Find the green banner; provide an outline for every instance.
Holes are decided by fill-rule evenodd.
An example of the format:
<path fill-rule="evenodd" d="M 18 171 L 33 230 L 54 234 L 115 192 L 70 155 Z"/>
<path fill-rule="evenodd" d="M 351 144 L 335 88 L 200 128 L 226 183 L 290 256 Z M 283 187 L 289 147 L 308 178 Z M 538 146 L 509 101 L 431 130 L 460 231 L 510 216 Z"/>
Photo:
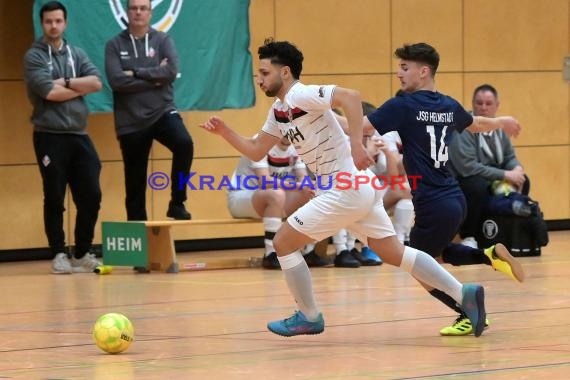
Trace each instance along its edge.
<path fill-rule="evenodd" d="M 102 241 L 103 261 L 104 265 L 130 266 L 148 268 L 148 243 L 146 226 L 144 222 L 102 222 Z"/>
<path fill-rule="evenodd" d="M 155 29 L 166 32 L 172 36 L 180 58 L 180 76 L 174 84 L 175 92 L 175 103 L 179 110 L 218 110 L 226 108 L 243 108 L 252 107 L 255 103 L 255 93 L 253 83 L 252 59 L 249 50 L 249 0 L 152 0 L 153 15 L 152 24 Z M 104 75 L 104 51 L 106 42 L 126 27 L 127 21 L 126 6 L 127 0 L 59 0 L 67 9 L 68 25 L 64 36 L 70 44 L 82 47 L 100 71 L 104 81 L 104 89 L 100 92 L 88 95 L 86 99 L 91 112 L 112 112 L 112 93 Z M 42 35 L 39 13 L 41 6 L 50 0 L 35 0 L 33 10 L 33 19 L 36 38 Z"/>

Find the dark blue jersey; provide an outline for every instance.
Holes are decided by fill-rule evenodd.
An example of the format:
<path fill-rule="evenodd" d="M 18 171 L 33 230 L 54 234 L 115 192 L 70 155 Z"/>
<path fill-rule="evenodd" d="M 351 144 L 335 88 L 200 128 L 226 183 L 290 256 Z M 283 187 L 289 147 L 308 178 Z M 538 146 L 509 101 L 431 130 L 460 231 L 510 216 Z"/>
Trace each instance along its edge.
<path fill-rule="evenodd" d="M 455 130 L 460 132 L 473 123 L 473 116 L 469 113 L 454 99 L 437 92 L 421 90 L 410 94 L 403 94 L 390 99 L 374 112 L 368 115 L 368 119 L 378 132 L 382 134 L 392 131 L 398 131 L 403 144 L 403 161 L 412 189 L 414 204 L 419 205 L 432 200 L 462 194 L 458 184 L 446 166 L 448 159 L 448 146 Z M 421 176 L 414 185 L 413 176 Z"/>

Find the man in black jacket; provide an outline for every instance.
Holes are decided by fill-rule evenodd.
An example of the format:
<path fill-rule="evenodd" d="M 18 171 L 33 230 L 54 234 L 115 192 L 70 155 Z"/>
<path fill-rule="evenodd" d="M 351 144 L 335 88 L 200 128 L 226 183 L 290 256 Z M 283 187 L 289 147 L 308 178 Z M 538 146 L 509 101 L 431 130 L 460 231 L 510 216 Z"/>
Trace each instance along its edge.
<path fill-rule="evenodd" d="M 178 56 L 171 38 L 165 33 L 152 29 L 150 23 L 152 12 L 150 0 L 128 0 L 128 28 L 107 42 L 105 50 L 105 67 L 108 81 L 113 91 L 115 126 L 121 149 L 124 163 L 126 198 L 127 220 L 147 220 L 146 196 L 148 158 L 153 140 L 157 140 L 173 153 L 171 173 L 171 196 L 167 216 L 176 219 L 192 219 L 184 204 L 187 199 L 187 190 L 183 179 L 188 177 L 193 157 L 193 142 L 174 104 L 173 95 L 173 84 L 178 74 Z"/>

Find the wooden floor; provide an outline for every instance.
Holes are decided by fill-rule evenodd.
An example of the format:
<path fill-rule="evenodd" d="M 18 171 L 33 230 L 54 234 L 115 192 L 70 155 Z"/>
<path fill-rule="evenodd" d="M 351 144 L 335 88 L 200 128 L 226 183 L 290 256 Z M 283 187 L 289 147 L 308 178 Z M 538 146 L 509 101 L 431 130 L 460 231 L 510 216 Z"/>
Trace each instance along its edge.
<path fill-rule="evenodd" d="M 569 379 L 570 373 L 570 231 L 551 233 L 551 242 L 541 257 L 521 258 L 527 274 L 526 283 L 519 284 L 485 266 L 447 267 L 462 282 L 482 282 L 486 288 L 488 316 L 492 325 L 481 337 L 439 337 L 438 329 L 451 323 L 456 316 L 423 291 L 405 272 L 386 266 L 351 269 L 321 268 L 313 270 L 314 287 L 319 305 L 324 313 L 327 327 L 322 335 L 283 338 L 266 331 L 266 321 L 287 316 L 295 309 L 280 272 L 254 268 L 139 274 L 128 268 L 116 268 L 111 275 L 82 274 L 66 275 L 49 275 L 50 262 L 6 263 L 0 265 L 0 286 L 2 305 L 0 320 L 0 378 L 47 379 L 448 379 Z M 108 312 L 119 312 L 128 316 L 135 326 L 135 341 L 127 352 L 117 355 L 104 354 L 92 343 L 91 328 L 98 316 Z M 180 263 L 193 264 L 217 254 L 211 253 L 179 254 Z M 259 251 L 244 250 L 231 253 L 237 258 L 259 256 Z"/>

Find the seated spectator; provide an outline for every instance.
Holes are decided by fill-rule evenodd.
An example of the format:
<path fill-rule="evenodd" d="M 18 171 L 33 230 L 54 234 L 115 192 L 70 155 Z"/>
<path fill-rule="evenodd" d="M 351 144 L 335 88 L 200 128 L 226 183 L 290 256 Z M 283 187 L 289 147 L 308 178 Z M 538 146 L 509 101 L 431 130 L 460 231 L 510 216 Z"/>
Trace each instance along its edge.
<path fill-rule="evenodd" d="M 393 221 L 394 227 L 398 240 L 403 243 L 409 242 L 409 235 L 413 224 L 414 214 L 410 184 L 407 180 L 402 161 L 402 156 L 399 152 L 402 145 L 399 134 L 394 131 L 380 136 L 376 131 L 375 135 L 368 137 L 367 147 L 375 159 L 375 164 L 369 168 L 377 175 L 386 177 L 390 181 L 386 185 L 385 192 L 383 198 L 385 209 L 393 214 Z"/>
<path fill-rule="evenodd" d="M 295 181 L 307 177 L 307 170 L 305 165 L 298 157 L 294 148 L 285 136 L 268 153 L 265 158 L 257 162 L 252 161 L 245 156 L 241 157 L 237 167 L 232 176 L 232 188 L 237 189 L 228 191 L 227 198 L 229 211 L 234 218 L 245 218 L 262 219 L 265 232 L 265 252 L 262 262 L 262 266 L 267 269 L 280 269 L 280 265 L 275 252 L 272 239 L 282 222 L 282 218 L 286 217 L 309 200 L 316 192 L 308 186 L 301 186 Z M 324 266 L 329 263 L 314 252 L 314 244 L 305 247 L 304 257 L 309 266 Z"/>
<path fill-rule="evenodd" d="M 530 188 L 530 183 L 521 164 L 516 157 L 511 141 L 501 128 L 490 132 L 474 134 L 468 131 L 455 135 L 449 147 L 449 167 L 457 179 L 467 201 L 467 215 L 459 233 L 463 243 L 472 247 L 477 248 L 476 234 L 480 227 L 483 211 L 490 200 L 491 192 L 490 188 L 495 181 L 505 181 L 517 191 L 528 196 Z M 494 87 L 488 84 L 483 84 L 475 89 L 472 100 L 473 114 L 477 116 L 495 117 L 499 106 L 499 99 L 497 91 Z"/>

